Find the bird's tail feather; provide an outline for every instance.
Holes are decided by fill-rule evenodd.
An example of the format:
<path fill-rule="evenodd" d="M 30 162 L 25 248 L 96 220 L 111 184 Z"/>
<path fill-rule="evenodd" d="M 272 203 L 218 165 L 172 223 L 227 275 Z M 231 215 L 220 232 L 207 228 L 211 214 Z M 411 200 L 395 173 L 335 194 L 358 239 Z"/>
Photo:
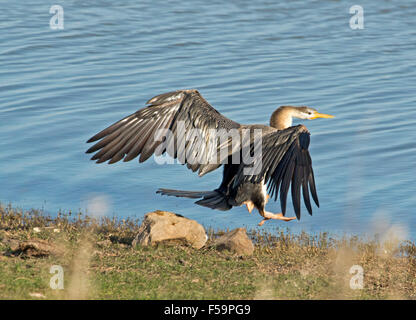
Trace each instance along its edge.
<path fill-rule="evenodd" d="M 196 204 L 214 209 L 221 210 L 228 210 L 232 208 L 232 206 L 228 204 L 227 197 L 222 193 L 216 190 L 212 191 L 186 191 L 160 188 L 157 192 L 163 195 L 173 196 L 177 197 L 181 197 L 197 199 L 202 198 L 202 199 L 195 202 Z"/>

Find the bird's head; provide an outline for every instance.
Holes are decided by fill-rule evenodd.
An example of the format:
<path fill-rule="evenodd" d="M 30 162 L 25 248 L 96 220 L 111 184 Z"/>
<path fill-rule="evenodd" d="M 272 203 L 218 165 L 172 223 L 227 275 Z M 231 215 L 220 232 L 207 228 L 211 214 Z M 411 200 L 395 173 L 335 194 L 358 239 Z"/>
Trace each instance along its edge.
<path fill-rule="evenodd" d="M 332 115 L 319 113 L 316 109 L 310 107 L 304 106 L 281 106 L 273 112 L 270 121 L 270 126 L 271 126 L 280 130 L 287 128 L 292 126 L 292 119 L 295 118 L 313 120 L 319 118 L 335 118 Z"/>

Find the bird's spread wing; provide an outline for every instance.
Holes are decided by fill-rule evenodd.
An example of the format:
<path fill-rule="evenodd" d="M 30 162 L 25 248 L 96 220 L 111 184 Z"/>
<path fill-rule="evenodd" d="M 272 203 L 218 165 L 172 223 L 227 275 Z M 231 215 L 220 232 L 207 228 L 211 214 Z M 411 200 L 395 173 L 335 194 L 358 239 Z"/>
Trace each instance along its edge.
<path fill-rule="evenodd" d="M 222 163 L 212 164 L 211 158 L 218 148 L 216 137 L 213 137 L 215 130 L 223 129 L 227 130 L 240 128 L 239 124 L 223 116 L 206 101 L 197 90 L 180 90 L 173 92 L 165 93 L 154 97 L 147 102 L 148 106 L 124 118 L 103 130 L 91 138 L 87 142 L 99 141 L 86 151 L 89 153 L 97 152 L 91 159 L 100 163 L 109 160 L 110 164 L 122 160 L 129 161 L 140 155 L 139 162 L 147 160 L 153 154 L 160 155 L 166 152 L 174 158 L 178 158 L 181 163 L 185 164 L 194 171 L 199 170 L 200 176 L 219 167 Z"/>
<path fill-rule="evenodd" d="M 268 185 L 268 190 L 271 196 L 276 200 L 280 190 L 280 202 L 283 215 L 285 215 L 288 190 L 290 185 L 293 205 L 297 218 L 300 219 L 300 199 L 301 187 L 305 205 L 310 215 L 312 215 L 312 209 L 309 194 L 309 190 L 317 206 L 320 207 L 315 184 L 311 158 L 308 149 L 310 141 L 310 134 L 304 125 L 298 125 L 283 130 L 277 131 L 267 134 L 262 137 L 262 151 L 261 155 L 255 156 L 251 167 L 257 174 L 244 174 L 243 169 L 249 166 L 245 164 L 241 164 L 235 180 L 236 185 L 241 181 L 260 182 L 264 179 L 264 183 Z"/>

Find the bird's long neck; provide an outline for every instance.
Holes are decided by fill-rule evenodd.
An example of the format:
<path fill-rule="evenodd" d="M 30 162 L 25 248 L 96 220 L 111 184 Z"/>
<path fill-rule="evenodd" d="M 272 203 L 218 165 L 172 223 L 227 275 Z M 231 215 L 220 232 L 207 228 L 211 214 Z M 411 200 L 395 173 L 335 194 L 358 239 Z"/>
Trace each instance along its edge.
<path fill-rule="evenodd" d="M 288 107 L 283 106 L 278 108 L 278 109 L 274 111 L 270 119 L 270 126 L 275 128 L 279 130 L 282 130 L 292 126 L 292 110 Z"/>

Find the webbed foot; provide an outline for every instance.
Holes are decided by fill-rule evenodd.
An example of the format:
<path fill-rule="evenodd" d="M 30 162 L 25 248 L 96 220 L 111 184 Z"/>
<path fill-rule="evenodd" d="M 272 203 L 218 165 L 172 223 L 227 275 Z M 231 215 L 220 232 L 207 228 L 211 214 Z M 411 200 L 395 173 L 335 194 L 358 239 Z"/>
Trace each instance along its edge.
<path fill-rule="evenodd" d="M 262 213 L 261 211 L 260 214 L 265 218 L 257 225 L 261 226 L 263 225 L 265 221 L 272 219 L 285 221 L 287 222 L 296 219 L 295 217 L 286 217 L 281 213 L 276 213 L 276 214 L 269 212 L 265 211 Z"/>

